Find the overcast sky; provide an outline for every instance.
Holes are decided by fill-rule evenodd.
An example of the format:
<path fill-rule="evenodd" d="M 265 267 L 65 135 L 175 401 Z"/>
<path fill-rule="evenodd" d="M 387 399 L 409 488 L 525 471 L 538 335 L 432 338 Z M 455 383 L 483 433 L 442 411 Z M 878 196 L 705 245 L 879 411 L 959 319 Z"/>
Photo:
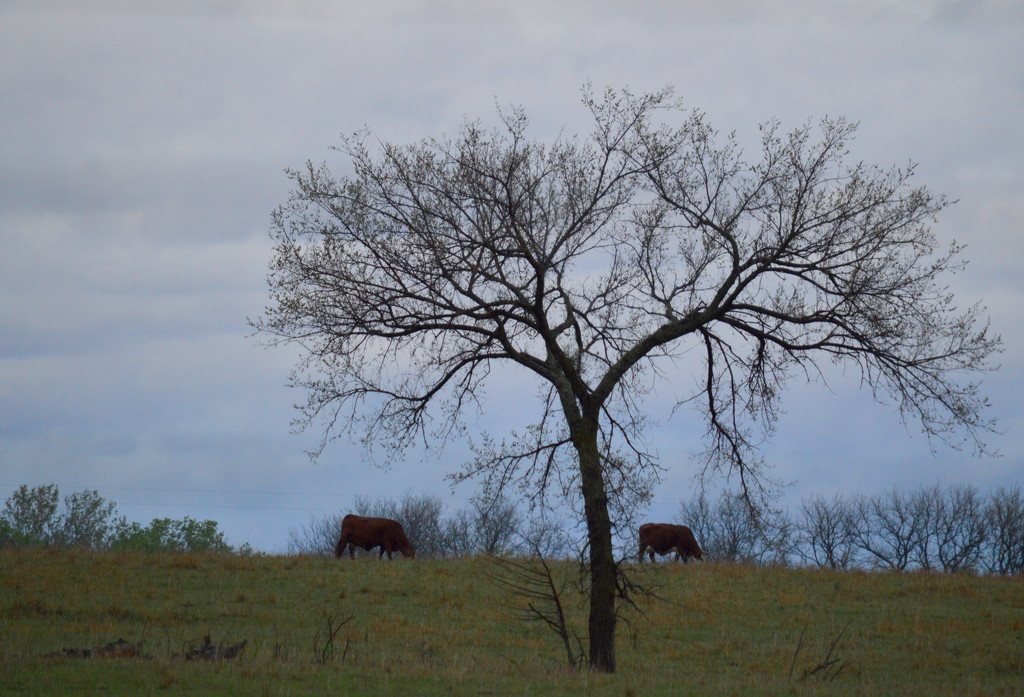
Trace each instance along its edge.
<path fill-rule="evenodd" d="M 589 126 L 579 99 L 582 83 L 653 91 L 669 83 L 720 130 L 755 139 L 759 122 L 775 117 L 791 128 L 816 117 L 841 115 L 862 125 L 850 157 L 884 165 L 919 162 L 918 182 L 959 201 L 934 226 L 939 238 L 967 243 L 968 269 L 949 281 L 965 307 L 982 300 L 1006 346 L 1001 369 L 984 383 L 1004 433 L 990 441 L 1004 456 L 980 459 L 947 448 L 934 451 L 913 425 L 903 427 L 891 406 L 877 405 L 850 380 L 823 386 L 792 383 L 777 434 L 764 451 L 791 502 L 811 493 L 871 493 L 895 486 L 971 483 L 983 490 L 1024 480 L 1024 321 L 1024 5 L 1016 0 L 619 1 L 487 1 L 45 2 L 0 2 L 0 500 L 21 484 L 59 483 L 63 493 L 96 488 L 132 520 L 188 516 L 218 520 L 230 543 L 283 552 L 289 532 L 316 516 L 345 511 L 354 497 L 433 493 L 456 509 L 476 493 L 470 485 L 450 493 L 444 477 L 468 456 L 459 443 L 384 471 L 366 465 L 359 448 L 337 441 L 315 465 L 305 456 L 318 434 L 291 435 L 292 404 L 303 397 L 285 386 L 294 354 L 260 347 L 245 323 L 266 307 L 269 213 L 289 195 L 284 168 L 324 160 L 341 173 L 347 165 L 327 148 L 366 124 L 383 140 L 405 142 L 456 130 L 465 116 L 493 119 L 495 103 L 523 105 L 540 140 Z M 653 410 L 662 420 L 650 437 L 668 470 L 648 517 L 670 521 L 692 488 L 692 454 L 701 448 L 695 414 Z M 506 411 L 497 386 L 481 424 L 498 433 Z"/>

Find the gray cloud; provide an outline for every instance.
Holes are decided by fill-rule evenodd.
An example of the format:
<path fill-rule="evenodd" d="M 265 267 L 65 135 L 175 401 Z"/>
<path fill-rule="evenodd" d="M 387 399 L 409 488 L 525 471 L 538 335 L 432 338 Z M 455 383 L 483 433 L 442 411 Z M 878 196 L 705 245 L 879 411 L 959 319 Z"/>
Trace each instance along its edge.
<path fill-rule="evenodd" d="M 926 440 L 897 423 L 892 410 L 857 392 L 854 380 L 824 388 L 794 385 L 786 401 L 789 411 L 766 454 L 797 497 L 802 492 L 881 488 L 920 481 L 973 481 L 984 487 L 1021 481 L 1022 334 L 1015 317 L 1024 299 L 1022 281 L 1024 54 L 1018 42 L 1024 20 L 1019 2 L 639 2 L 610 2 L 436 3 L 410 11 L 408 3 L 238 2 L 200 3 L 5 3 L 0 11 L 0 305 L 0 497 L 23 482 L 98 488 L 134 517 L 205 515 L 222 521 L 232 540 L 280 550 L 288 532 L 315 511 L 343 508 L 354 494 L 392 495 L 410 488 L 448 496 L 443 476 L 468 455 L 463 445 L 397 463 L 391 474 L 365 465 L 359 448 L 340 440 L 313 466 L 303 455 L 317 435 L 289 436 L 290 404 L 302 397 L 284 387 L 293 356 L 255 346 L 244 320 L 264 307 L 269 213 L 288 196 L 283 168 L 325 159 L 340 172 L 348 166 L 327 147 L 367 124 L 383 139 L 403 141 L 454 131 L 465 116 L 491 119 L 495 104 L 523 104 L 540 139 L 590 127 L 578 96 L 583 82 L 654 90 L 668 83 L 724 131 L 735 129 L 742 143 L 756 143 L 758 123 L 776 116 L 790 127 L 824 115 L 843 115 L 862 124 L 851 156 L 886 165 L 918 161 L 920 182 L 959 200 L 935 226 L 940 238 L 968 243 L 969 270 L 950 281 L 966 305 L 983 298 L 1007 344 L 1003 370 L 986 384 L 1007 434 L 995 439 L 1005 458 L 973 462 L 965 453 L 929 450 Z M 666 420 L 650 437 L 670 470 L 651 514 L 669 518 L 692 485 L 690 454 L 699 449 L 700 425 L 685 409 L 667 421 L 672 389 L 667 385 L 651 413 Z M 512 378 L 491 387 L 488 412 L 471 426 L 500 431 Z M 455 506 L 473 493 L 460 490 Z"/>

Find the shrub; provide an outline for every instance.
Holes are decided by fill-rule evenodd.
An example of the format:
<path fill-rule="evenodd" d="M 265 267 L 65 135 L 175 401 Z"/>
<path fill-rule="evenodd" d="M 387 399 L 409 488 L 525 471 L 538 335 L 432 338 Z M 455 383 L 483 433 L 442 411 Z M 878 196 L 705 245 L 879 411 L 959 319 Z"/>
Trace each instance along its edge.
<path fill-rule="evenodd" d="M 230 553 L 234 551 L 218 529 L 218 522 L 211 520 L 201 521 L 186 517 L 180 520 L 165 518 L 153 519 L 149 525 L 144 527 L 134 522 L 125 524 L 119 527 L 112 537 L 110 547 L 114 549 L 145 551 L 182 552 L 192 553 L 208 551 Z"/>

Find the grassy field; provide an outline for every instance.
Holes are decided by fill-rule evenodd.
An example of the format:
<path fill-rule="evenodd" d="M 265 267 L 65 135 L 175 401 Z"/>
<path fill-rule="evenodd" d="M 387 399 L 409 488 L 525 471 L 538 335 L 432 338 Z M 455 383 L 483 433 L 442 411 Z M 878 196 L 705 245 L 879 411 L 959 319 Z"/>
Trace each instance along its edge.
<path fill-rule="evenodd" d="M 116 695 L 688 695 L 1024 695 L 1024 578 L 1012 578 L 770 569 L 704 564 L 636 567 L 635 577 L 656 589 L 663 599 L 644 598 L 619 631 L 619 670 L 614 676 L 569 671 L 559 639 L 545 627 L 515 619 L 509 607 L 518 601 L 489 578 L 496 566 L 484 560 L 443 561 L 329 560 L 288 557 L 204 556 L 38 550 L 0 551 L 0 693 L 26 695 L 95 694 Z M 237 659 L 215 661 L 184 660 L 208 636 L 216 646 L 248 642 Z M 120 640 L 139 647 L 144 657 L 82 657 L 80 653 Z M 583 612 L 577 598 L 571 600 L 575 625 L 583 634 Z M 827 659 L 835 662 L 810 674 Z"/>

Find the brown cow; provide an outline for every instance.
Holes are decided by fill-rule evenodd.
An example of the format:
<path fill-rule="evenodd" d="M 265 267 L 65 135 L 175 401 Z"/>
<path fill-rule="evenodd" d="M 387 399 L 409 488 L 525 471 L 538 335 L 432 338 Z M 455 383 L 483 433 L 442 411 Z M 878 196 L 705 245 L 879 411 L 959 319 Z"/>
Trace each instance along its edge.
<path fill-rule="evenodd" d="M 400 523 L 387 518 L 365 517 L 349 514 L 343 518 L 341 534 L 335 549 L 335 557 L 340 559 L 347 547 L 351 558 L 354 558 L 354 550 L 357 546 L 367 551 L 379 546 L 381 549 L 379 559 L 386 553 L 392 560 L 392 552 L 399 551 L 406 557 L 414 557 L 415 549 L 410 543 Z"/>
<path fill-rule="evenodd" d="M 641 563 L 646 552 L 653 563 L 655 554 L 664 555 L 674 550 L 676 554 L 676 560 L 681 559 L 685 564 L 691 556 L 701 561 L 704 555 L 690 528 L 681 525 L 654 523 L 647 523 L 639 526 L 639 545 L 638 558 Z"/>

